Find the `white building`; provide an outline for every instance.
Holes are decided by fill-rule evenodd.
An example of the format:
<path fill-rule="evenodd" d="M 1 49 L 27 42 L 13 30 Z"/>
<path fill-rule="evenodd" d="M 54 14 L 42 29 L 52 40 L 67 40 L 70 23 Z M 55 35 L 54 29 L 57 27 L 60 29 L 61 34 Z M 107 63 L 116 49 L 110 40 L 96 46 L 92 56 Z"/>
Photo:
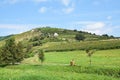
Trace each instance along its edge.
<path fill-rule="evenodd" d="M 54 37 L 58 37 L 59 36 L 58 33 L 54 33 Z"/>

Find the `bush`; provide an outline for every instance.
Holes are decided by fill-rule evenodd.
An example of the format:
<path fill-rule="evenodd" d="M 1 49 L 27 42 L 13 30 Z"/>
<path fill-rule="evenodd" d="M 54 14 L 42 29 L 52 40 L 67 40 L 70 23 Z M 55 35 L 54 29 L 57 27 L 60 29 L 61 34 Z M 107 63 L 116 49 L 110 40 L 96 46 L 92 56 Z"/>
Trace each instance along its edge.
<path fill-rule="evenodd" d="M 34 46 L 42 46 L 42 41 L 36 41 L 31 44 Z"/>
<path fill-rule="evenodd" d="M 41 61 L 42 64 L 43 62 L 45 59 L 44 55 L 45 57 L 43 50 L 39 50 L 38 52 L 38 56 Z"/>
<path fill-rule="evenodd" d="M 83 35 L 79 33 L 80 34 L 76 34 L 75 39 L 80 41 L 85 39 L 84 35 Z"/>

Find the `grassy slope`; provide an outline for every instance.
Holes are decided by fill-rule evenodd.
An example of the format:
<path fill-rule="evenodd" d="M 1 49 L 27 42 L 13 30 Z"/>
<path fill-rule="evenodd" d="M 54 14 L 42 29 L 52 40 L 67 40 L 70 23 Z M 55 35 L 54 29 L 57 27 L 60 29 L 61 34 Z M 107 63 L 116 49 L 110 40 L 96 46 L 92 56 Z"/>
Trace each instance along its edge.
<path fill-rule="evenodd" d="M 46 51 L 67 51 L 78 50 L 93 49 L 101 50 L 108 49 L 117 49 L 115 48 L 119 49 L 120 47 L 120 40 L 108 40 L 104 41 L 100 40 L 102 41 L 86 41 L 76 42 L 78 41 L 74 42 L 49 42 L 45 44 L 41 47 L 42 46 L 38 47 L 40 46 L 36 47 L 37 50 L 37 48 L 41 48 L 45 50 Z"/>
<path fill-rule="evenodd" d="M 45 53 L 45 57 L 46 59 L 44 64 L 42 66 L 39 62 L 36 55 L 33 57 L 23 61 L 21 65 L 12 66 L 8 66 L 4 68 L 0 68 L 0 80 L 118 80 L 120 79 L 114 76 L 119 76 L 120 78 L 120 74 L 118 74 L 120 71 L 120 63 L 119 65 L 120 57 L 120 50 L 118 49 L 114 50 L 108 50 L 98 51 L 93 54 L 92 59 L 92 65 L 90 68 L 88 61 L 89 60 L 84 51 L 80 51 L 64 52 L 51 52 Z M 74 58 L 75 59 L 76 65 L 77 66 L 70 67 L 69 64 L 70 60 Z"/>
<path fill-rule="evenodd" d="M 81 43 L 79 44 L 75 39 L 75 35 L 79 33 L 83 34 L 86 38 L 86 40 L 91 40 L 89 41 L 101 39 L 103 38 L 98 35 L 94 35 L 86 32 L 79 31 L 69 30 L 56 28 L 52 28 L 46 27 L 48 28 L 44 27 L 46 28 L 39 28 L 33 29 L 34 31 L 31 30 L 23 33 L 12 36 L 13 37 L 15 37 L 17 43 L 19 41 L 23 41 L 23 45 L 24 43 L 26 47 L 27 44 L 30 44 L 29 39 L 36 37 L 34 36 L 38 36 L 42 33 L 46 33 L 45 34 L 51 33 L 49 34 L 52 35 L 56 32 L 59 34 L 58 39 L 58 40 L 60 40 L 60 41 L 64 39 L 65 39 L 66 43 L 67 41 L 70 43 L 66 44 L 63 43 L 62 45 L 60 44 L 59 43 L 59 41 L 58 41 L 58 43 L 54 43 L 50 43 L 50 45 L 48 44 L 46 45 L 49 45 L 48 48 L 47 48 L 43 46 L 43 47 L 49 51 L 50 50 L 57 50 L 54 48 L 58 48 L 59 49 L 58 45 L 59 47 L 60 45 L 61 50 L 63 48 L 65 49 L 66 46 L 66 48 L 71 49 L 80 49 L 81 46 L 78 45 L 81 45 Z M 51 40 L 47 38 L 48 39 L 41 42 L 47 42 L 51 41 Z M 0 41 L 0 46 L 2 46 L 4 42 L 4 40 L 2 41 Z M 87 44 L 84 44 L 88 42 L 83 42 L 83 44 L 82 46 L 85 47 L 87 46 L 83 46 L 85 45 Z M 65 48 L 64 45 L 65 45 L 66 45 Z M 98 40 L 97 42 L 99 43 Z M 74 44 L 69 44 L 72 43 Z"/>

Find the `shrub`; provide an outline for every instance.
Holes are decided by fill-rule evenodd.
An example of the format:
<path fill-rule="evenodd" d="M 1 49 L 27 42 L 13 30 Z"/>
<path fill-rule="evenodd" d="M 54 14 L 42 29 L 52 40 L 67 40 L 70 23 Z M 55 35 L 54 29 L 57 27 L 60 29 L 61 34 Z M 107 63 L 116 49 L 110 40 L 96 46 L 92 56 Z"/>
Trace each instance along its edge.
<path fill-rule="evenodd" d="M 83 35 L 79 33 L 80 34 L 76 34 L 75 39 L 80 41 L 85 39 L 84 35 Z"/>
<path fill-rule="evenodd" d="M 42 64 L 44 62 L 45 58 L 45 56 L 43 50 L 38 50 L 38 56 Z"/>

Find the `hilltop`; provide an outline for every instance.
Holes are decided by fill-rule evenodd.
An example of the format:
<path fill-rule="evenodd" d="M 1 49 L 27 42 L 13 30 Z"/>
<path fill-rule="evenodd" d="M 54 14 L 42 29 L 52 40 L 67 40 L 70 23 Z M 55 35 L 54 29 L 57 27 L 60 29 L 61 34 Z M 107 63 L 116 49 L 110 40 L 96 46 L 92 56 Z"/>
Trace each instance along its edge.
<path fill-rule="evenodd" d="M 94 32 L 94 34 L 82 31 L 78 31 L 75 29 L 76 30 L 71 30 L 58 28 L 44 27 L 40 28 L 36 28 L 26 32 L 24 32 L 20 34 L 12 35 L 4 36 L 0 37 L 0 41 L 4 40 L 10 37 L 14 37 L 13 36 L 15 37 L 17 41 L 21 41 L 26 39 L 30 39 L 36 36 L 41 36 L 41 34 L 42 34 L 50 38 L 54 36 L 55 32 L 56 33 L 60 36 L 58 36 L 59 41 L 60 39 L 63 40 L 70 40 L 75 41 L 75 35 L 77 34 L 81 34 L 85 36 L 85 41 L 91 41 L 95 40 L 93 41 L 98 40 L 111 39 L 115 38 L 112 36 L 108 36 L 107 34 L 100 36 L 101 35 L 96 35 Z"/>
<path fill-rule="evenodd" d="M 97 49 L 101 50 L 106 49 L 113 49 L 120 48 L 120 40 L 119 40 L 112 36 L 108 36 L 107 34 L 102 35 L 102 36 L 86 32 L 82 31 L 74 30 L 63 29 L 59 28 L 44 27 L 40 28 L 36 28 L 26 32 L 24 32 L 20 34 L 12 35 L 0 38 L 1 39 L 0 44 L 1 47 L 4 44 L 5 40 L 11 37 L 14 37 L 16 41 L 17 42 L 21 41 L 23 44 L 25 49 L 24 49 L 26 54 L 30 56 L 32 55 L 33 56 L 36 50 L 41 49 L 45 50 L 46 51 L 65 51 L 80 50 L 84 50 L 88 48 L 93 49 Z M 79 34 L 83 36 L 84 36 L 84 40 L 80 41 L 75 38 L 77 34 Z"/>

